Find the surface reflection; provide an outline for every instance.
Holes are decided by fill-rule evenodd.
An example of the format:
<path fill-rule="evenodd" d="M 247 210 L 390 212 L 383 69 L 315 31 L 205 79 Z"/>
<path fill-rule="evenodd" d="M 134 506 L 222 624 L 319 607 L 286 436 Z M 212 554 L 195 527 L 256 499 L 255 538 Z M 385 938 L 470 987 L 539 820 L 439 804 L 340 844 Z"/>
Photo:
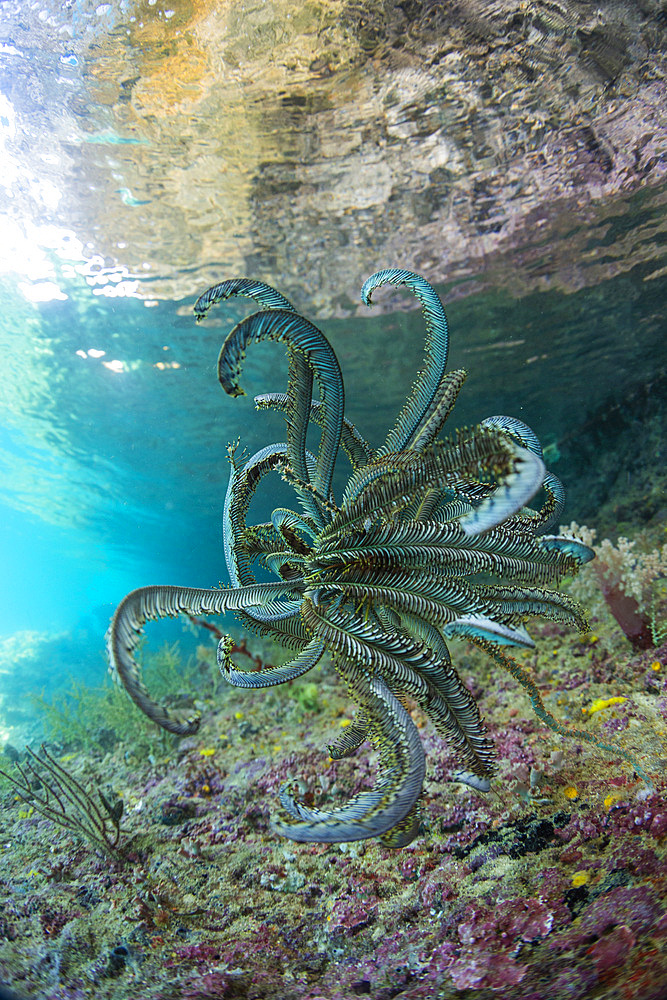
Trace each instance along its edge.
<path fill-rule="evenodd" d="M 520 295 L 545 285 L 570 291 L 608 278 L 658 250 L 652 239 L 614 227 L 628 212 L 628 197 L 639 190 L 655 206 L 665 132 L 664 87 L 655 72 L 661 37 L 657 12 L 617 1 L 595 9 L 590 4 L 473 0 L 457 5 L 402 5 L 371 2 L 327 5 L 278 0 L 260 5 L 226 0 L 63 4 L 53 1 L 38 5 L 3 3 L 2 67 L 5 209 L 23 228 L 34 219 L 73 231 L 85 260 L 101 256 L 107 268 L 121 267 L 128 278 L 118 289 L 141 298 L 182 298 L 228 274 L 253 273 L 280 284 L 297 305 L 321 317 L 349 315 L 359 308 L 350 290 L 360 286 L 371 259 L 414 268 L 436 282 L 456 282 L 458 295 L 493 285 L 510 273 Z M 613 235 L 598 254 L 598 233 Z"/>

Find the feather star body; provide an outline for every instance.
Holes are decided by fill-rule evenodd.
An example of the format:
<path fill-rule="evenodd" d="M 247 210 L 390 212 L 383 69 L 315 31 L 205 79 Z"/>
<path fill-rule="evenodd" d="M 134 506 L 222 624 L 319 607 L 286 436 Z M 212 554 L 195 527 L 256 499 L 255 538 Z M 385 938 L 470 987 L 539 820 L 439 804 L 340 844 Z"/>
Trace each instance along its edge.
<path fill-rule="evenodd" d="M 540 443 L 530 428 L 512 417 L 495 416 L 442 440 L 439 436 L 465 378 L 465 370 L 447 372 L 448 328 L 440 298 L 423 277 L 395 267 L 372 274 L 361 289 L 367 305 L 375 289 L 387 283 L 406 285 L 419 300 L 426 325 L 425 362 L 383 446 L 375 450 L 345 417 L 343 380 L 336 356 L 325 336 L 272 287 L 251 279 L 230 279 L 208 289 L 194 304 L 198 323 L 218 301 L 241 295 L 255 300 L 262 308 L 235 326 L 222 345 L 217 378 L 228 395 L 242 395 L 239 380 L 247 346 L 264 339 L 285 344 L 288 356 L 288 392 L 257 396 L 256 407 L 284 412 L 287 441 L 266 446 L 241 465 L 233 458 L 223 517 L 224 553 L 231 585 L 224 590 L 157 586 L 134 590 L 119 604 L 106 637 L 111 666 L 137 706 L 164 729 L 180 735 L 196 732 L 199 717 L 177 717 L 154 701 L 144 687 L 134 655 L 144 623 L 167 616 L 234 613 L 245 627 L 273 638 L 295 655 L 285 665 L 244 673 L 231 660 L 232 641 L 224 636 L 217 647 L 219 668 L 231 685 L 252 688 L 274 686 L 305 674 L 328 652 L 358 711 L 352 724 L 329 750 L 334 760 L 349 756 L 367 740 L 378 752 L 378 776 L 373 788 L 328 811 L 304 805 L 284 787 L 279 798 L 287 817 L 273 829 L 297 841 L 337 842 L 379 837 L 389 846 L 404 846 L 417 835 L 426 756 L 407 705 L 414 700 L 459 756 L 462 769 L 455 777 L 484 792 L 494 771 L 494 749 L 476 703 L 451 663 L 447 641 L 460 636 L 483 648 L 527 689 L 539 717 L 556 731 L 567 732 L 544 707 L 529 675 L 505 653 L 508 646 L 533 646 L 523 622 L 538 615 L 585 630 L 584 609 L 552 586 L 593 557 L 593 551 L 575 538 L 548 533 L 563 507 L 563 486 L 545 467 Z M 268 523 L 248 525 L 249 504 L 263 478 L 276 471 L 293 487 L 300 510 L 276 509 Z M 352 468 L 340 501 L 332 493 L 334 466 L 341 447 Z M 317 455 L 306 450 L 306 436 L 311 422 L 321 429 Z M 274 582 L 260 582 L 255 575 L 258 565 L 273 572 Z M 541 489 L 544 499 L 538 510 L 526 506 Z"/>

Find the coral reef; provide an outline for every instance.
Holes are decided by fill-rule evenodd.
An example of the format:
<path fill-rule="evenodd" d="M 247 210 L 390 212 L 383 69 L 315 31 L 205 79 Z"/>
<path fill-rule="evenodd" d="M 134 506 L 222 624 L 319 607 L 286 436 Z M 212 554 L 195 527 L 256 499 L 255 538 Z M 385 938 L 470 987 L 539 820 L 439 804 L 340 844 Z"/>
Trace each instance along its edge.
<path fill-rule="evenodd" d="M 270 800 L 285 780 L 298 776 L 302 796 L 331 805 L 373 783 L 373 766 L 322 759 L 321 746 L 333 726 L 344 732 L 353 707 L 327 662 L 315 667 L 320 712 L 292 696 L 288 686 L 267 690 L 260 699 L 236 688 L 221 688 L 213 702 L 208 677 L 199 694 L 208 703 L 199 732 L 148 754 L 122 736 L 111 751 L 89 746 L 78 762 L 110 776 L 125 802 L 125 844 L 113 859 L 103 858 L 36 814 L 22 818 L 23 805 L 6 789 L 1 818 L 0 979 L 35 1000 L 116 1000 L 137 994 L 149 1000 L 343 1000 L 362 995 L 374 1000 L 450 998 L 528 1000 L 661 1000 L 667 983 L 665 900 L 667 896 L 667 813 L 664 772 L 667 701 L 667 645 L 650 652 L 621 654 L 597 621 L 598 641 L 588 643 L 555 623 L 538 624 L 539 646 L 525 653 L 547 706 L 638 755 L 656 783 L 652 793 L 621 760 L 603 760 L 593 744 L 562 741 L 530 715 L 528 697 L 504 674 L 489 682 L 488 661 L 475 646 L 459 642 L 456 659 L 499 747 L 499 772 L 487 796 L 448 779 L 453 756 L 415 705 L 410 710 L 428 752 L 421 836 L 399 854 L 373 841 L 332 845 L 287 843 L 270 831 Z M 247 641 L 255 656 L 262 647 Z"/>

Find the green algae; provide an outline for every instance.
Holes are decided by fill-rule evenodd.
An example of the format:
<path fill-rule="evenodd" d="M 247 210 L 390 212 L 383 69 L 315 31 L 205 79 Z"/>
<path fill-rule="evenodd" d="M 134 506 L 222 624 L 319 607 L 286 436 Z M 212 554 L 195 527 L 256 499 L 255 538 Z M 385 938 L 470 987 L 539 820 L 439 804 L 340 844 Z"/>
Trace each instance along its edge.
<path fill-rule="evenodd" d="M 46 739 L 65 746 L 105 751 L 116 741 L 123 740 L 147 752 L 156 746 L 169 744 L 168 737 L 140 713 L 131 710 L 126 693 L 107 677 L 101 685 L 91 686 L 72 678 L 67 689 L 51 696 L 31 694 L 27 696 Z M 215 691 L 211 660 L 204 656 L 190 657 L 183 661 L 177 644 L 165 644 L 156 651 L 143 651 L 141 655 L 145 673 L 153 690 L 162 698 L 171 699 L 177 697 L 191 699 L 193 690 L 205 695 L 207 686 Z"/>

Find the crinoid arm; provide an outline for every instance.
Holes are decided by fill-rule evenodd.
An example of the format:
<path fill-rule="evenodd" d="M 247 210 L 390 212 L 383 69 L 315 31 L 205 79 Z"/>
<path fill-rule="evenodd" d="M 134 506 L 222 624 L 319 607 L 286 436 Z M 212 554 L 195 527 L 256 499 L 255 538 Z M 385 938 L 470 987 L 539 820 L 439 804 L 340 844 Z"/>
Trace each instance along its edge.
<path fill-rule="evenodd" d="M 198 730 L 200 719 L 196 714 L 183 717 L 175 716 L 165 707 L 160 705 L 151 698 L 141 679 L 140 667 L 134 655 L 146 622 L 181 614 L 194 615 L 207 614 L 218 615 L 250 605 L 279 606 L 280 598 L 292 596 L 292 589 L 284 582 L 259 584 L 228 590 L 185 588 L 173 586 L 156 586 L 140 588 L 127 595 L 117 608 L 107 633 L 107 652 L 111 668 L 139 709 L 162 728 L 177 735 L 190 735 Z"/>
<path fill-rule="evenodd" d="M 224 281 L 212 286 L 199 296 L 194 305 L 195 318 L 198 323 L 204 320 L 212 306 L 219 302 L 238 296 L 250 298 L 265 308 L 295 311 L 291 303 L 279 292 L 266 283 L 254 279 L 244 278 L 237 278 Z"/>
<path fill-rule="evenodd" d="M 413 810 L 421 792 L 425 771 L 425 757 L 417 729 L 400 701 L 395 697 L 381 678 L 358 668 L 346 668 L 344 674 L 369 717 L 368 739 L 379 753 L 379 776 L 372 790 L 360 793 L 344 805 L 328 811 L 308 807 L 292 797 L 285 786 L 281 791 L 280 802 L 293 820 L 287 823 L 273 823 L 274 831 L 295 840 L 330 843 L 358 840 L 385 835 L 399 827 L 410 816 L 406 829 L 401 828 L 390 841 L 390 846 L 403 846 L 415 837 L 417 830 Z"/>
<path fill-rule="evenodd" d="M 275 471 L 284 473 L 288 465 L 288 444 L 278 443 L 259 450 L 240 468 L 232 461 L 228 486 L 223 509 L 223 549 L 228 573 L 233 587 L 254 585 L 257 581 L 245 543 L 248 511 L 252 499 L 258 486 L 266 475 Z M 261 622 L 273 622 L 279 619 L 287 619 L 299 613 L 299 600 L 290 602 L 283 602 L 280 606 L 262 607 L 247 606 L 239 611 L 239 618 L 251 627 Z"/>
<path fill-rule="evenodd" d="M 217 378 L 228 397 L 242 395 L 241 380 L 247 348 L 268 341 L 284 345 L 287 357 L 287 386 L 255 398 L 258 410 L 278 410 L 285 418 L 284 441 L 262 447 L 249 458 L 237 460 L 230 446 L 231 469 L 223 513 L 223 547 L 231 588 L 214 590 L 154 586 L 133 591 L 119 605 L 106 638 L 110 664 L 138 707 L 159 725 L 176 734 L 194 733 L 200 721 L 195 714 L 178 717 L 152 699 L 142 682 L 135 653 L 144 624 L 165 616 L 233 613 L 242 625 L 292 651 L 288 663 L 259 671 L 243 671 L 231 660 L 232 640 L 221 638 L 217 658 L 224 678 L 233 686 L 258 689 L 299 679 L 328 652 L 357 709 L 354 722 L 330 748 L 332 759 L 349 758 L 367 742 L 378 753 L 378 773 L 373 787 L 328 810 L 298 801 L 286 786 L 280 796 L 287 817 L 274 825 L 277 832 L 298 841 L 331 842 L 379 837 L 387 846 L 403 846 L 417 835 L 425 762 L 419 734 L 406 707 L 414 702 L 459 759 L 454 777 L 480 792 L 488 791 L 495 768 L 495 748 L 475 699 L 463 683 L 449 654 L 448 641 L 463 638 L 482 648 L 527 690 L 539 718 L 557 732 L 570 733 L 548 713 L 527 673 L 504 652 L 513 646 L 532 648 L 528 619 L 539 617 L 580 629 L 587 627 L 583 608 L 556 587 L 594 555 L 578 539 L 546 532 L 559 516 L 565 495 L 561 482 L 546 469 L 542 447 L 533 430 L 515 417 L 496 415 L 451 434 L 441 434 L 467 377 L 463 369 L 447 372 L 449 330 L 439 295 L 422 276 L 400 268 L 378 270 L 363 284 L 362 300 L 369 305 L 376 290 L 388 284 L 405 286 L 421 304 L 425 327 L 424 362 L 381 447 L 375 449 L 345 416 L 343 380 L 337 357 L 326 336 L 271 285 L 248 278 L 227 279 L 206 290 L 195 302 L 195 318 L 200 323 L 214 305 L 242 295 L 261 307 L 233 327 L 220 347 Z M 294 492 L 298 509 L 278 507 L 259 524 L 249 523 L 250 503 L 276 473 Z M 337 458 L 342 447 L 352 467 L 346 484 L 341 484 Z M 626 757 L 645 776 L 630 757 L 576 730 L 572 734 Z M 277 582 L 261 583 L 268 572 Z"/>
<path fill-rule="evenodd" d="M 354 425 L 348 419 L 344 417 L 341 433 L 340 445 L 348 456 L 353 469 L 359 468 L 366 464 L 373 456 L 374 452 L 371 446 L 362 436 Z M 289 395 L 284 393 L 267 393 L 258 395 L 254 399 L 257 410 L 277 409 L 289 414 Z M 319 401 L 311 401 L 310 418 L 317 426 L 322 427 L 326 416 L 323 404 Z"/>
<path fill-rule="evenodd" d="M 288 663 L 258 671 L 245 672 L 236 667 L 230 656 L 234 644 L 230 637 L 224 636 L 218 644 L 217 660 L 221 673 L 230 684 L 236 687 L 251 688 L 261 688 L 273 686 L 297 679 L 315 666 L 321 658 L 324 651 L 324 643 L 318 639 L 313 639 Z"/>
<path fill-rule="evenodd" d="M 514 677 L 528 693 L 535 713 L 548 728 L 560 735 L 580 740 L 621 758 L 629 764 L 651 790 L 654 786 L 648 775 L 633 755 L 616 745 L 608 744 L 600 740 L 592 733 L 560 722 L 546 708 L 534 682 L 526 671 L 520 664 L 483 637 L 470 637 L 472 641 L 481 648 Z"/>
<path fill-rule="evenodd" d="M 380 450 L 380 454 L 400 451 L 411 446 L 411 440 L 420 430 L 424 422 L 430 416 L 446 371 L 449 339 L 448 325 L 443 306 L 435 290 L 421 275 L 403 269 L 392 268 L 379 271 L 368 278 L 362 287 L 361 298 L 365 304 L 370 305 L 373 291 L 384 284 L 402 284 L 409 288 L 420 302 L 426 326 L 426 337 L 424 366 L 418 375 L 411 392 L 384 444 Z"/>
<path fill-rule="evenodd" d="M 292 351 L 303 355 L 319 386 L 324 412 L 321 441 L 313 477 L 314 486 L 325 496 L 329 496 L 334 465 L 342 430 L 344 399 L 343 381 L 336 355 L 321 331 L 299 314 L 285 310 L 266 310 L 248 317 L 232 329 L 221 349 L 218 361 L 218 380 L 227 394 L 233 396 L 242 395 L 239 379 L 246 350 L 250 343 L 266 340 L 283 343 Z M 299 391 L 304 403 L 299 408 L 299 420 L 303 422 L 309 419 L 311 396 Z M 294 458 L 292 464 L 296 472 L 302 462 L 300 456 L 289 456 Z M 305 439 L 305 434 L 299 426 L 296 436 L 302 443 Z"/>

